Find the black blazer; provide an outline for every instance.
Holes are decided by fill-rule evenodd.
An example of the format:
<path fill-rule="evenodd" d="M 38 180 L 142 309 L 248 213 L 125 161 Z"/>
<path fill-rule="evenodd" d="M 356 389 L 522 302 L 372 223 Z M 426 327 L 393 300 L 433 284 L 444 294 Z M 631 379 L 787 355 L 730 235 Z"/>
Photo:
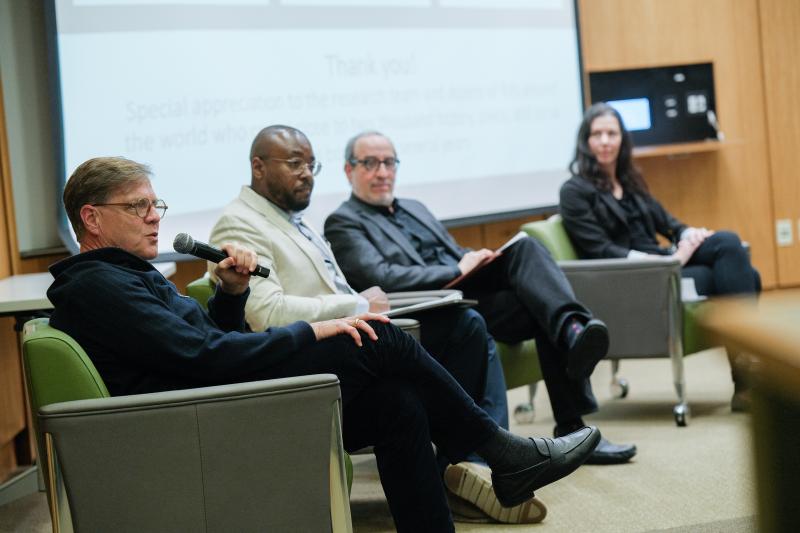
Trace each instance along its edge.
<path fill-rule="evenodd" d="M 455 265 L 427 265 L 411 243 L 399 229 L 384 216 L 351 197 L 327 218 L 325 225 L 325 236 L 330 243 L 337 261 L 351 286 L 357 290 L 362 290 L 377 284 L 386 292 L 439 289 L 459 275 L 461 270 Z M 432 232 L 446 248 L 459 258 L 469 250 L 458 245 L 444 227 L 422 203 L 409 199 L 398 199 L 398 204 Z"/>
<path fill-rule="evenodd" d="M 560 210 L 564 226 L 579 256 L 583 258 L 613 258 L 626 257 L 631 249 L 631 236 L 624 210 L 610 192 L 603 192 L 596 188 L 592 182 L 580 176 L 573 176 L 560 188 Z M 634 198 L 642 213 L 648 232 L 652 235 L 660 234 L 674 243 L 678 241 L 680 234 L 687 226 L 676 219 L 665 210 L 657 200 L 650 196 L 634 194 Z"/>

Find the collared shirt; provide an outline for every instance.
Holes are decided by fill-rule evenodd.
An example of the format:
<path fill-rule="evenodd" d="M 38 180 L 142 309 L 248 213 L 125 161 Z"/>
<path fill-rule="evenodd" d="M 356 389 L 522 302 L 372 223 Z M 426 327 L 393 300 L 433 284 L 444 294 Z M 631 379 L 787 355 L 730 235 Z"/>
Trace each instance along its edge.
<path fill-rule="evenodd" d="M 334 259 L 326 242 L 308 227 L 303 220 L 304 211 L 290 212 L 283 209 L 267 199 L 270 204 L 274 206 L 280 215 L 285 217 L 294 227 L 318 249 L 328 272 L 330 279 L 335 286 L 339 294 L 350 294 L 357 295 L 356 291 L 350 287 L 345 278 L 340 274 L 335 265 Z M 359 301 L 355 313 L 364 312 L 363 302 Z M 367 310 L 369 306 L 367 302 Z"/>
<path fill-rule="evenodd" d="M 334 260 L 326 243 L 303 222 L 302 217 L 302 212 L 295 212 L 290 215 L 290 221 L 298 230 L 301 234 L 305 237 L 317 248 L 321 255 L 329 275 L 337 290 L 341 294 L 357 294 L 346 281 L 344 277 L 340 275 L 334 264 Z"/>
<path fill-rule="evenodd" d="M 404 235 L 419 254 L 426 265 L 446 265 L 457 266 L 460 258 L 454 255 L 430 229 L 410 213 L 399 205 L 396 198 L 390 206 L 377 206 L 368 204 L 353 196 L 364 205 L 371 208 L 385 217 Z"/>

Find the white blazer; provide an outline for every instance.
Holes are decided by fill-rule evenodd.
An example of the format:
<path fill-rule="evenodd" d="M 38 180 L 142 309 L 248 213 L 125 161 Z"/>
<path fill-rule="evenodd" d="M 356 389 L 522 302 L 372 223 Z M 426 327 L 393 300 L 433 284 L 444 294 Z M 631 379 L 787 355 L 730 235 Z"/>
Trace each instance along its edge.
<path fill-rule="evenodd" d="M 281 326 L 300 320 L 311 322 L 341 317 L 354 314 L 358 300 L 358 296 L 338 294 L 319 250 L 288 221 L 284 213 L 248 186 L 244 186 L 238 198 L 228 204 L 211 232 L 210 243 L 216 247 L 228 242 L 235 242 L 253 249 L 259 255 L 259 262 L 272 270 L 268 278 L 252 277 L 250 283 L 250 293 L 245 310 L 247 322 L 253 331 L 262 331 L 271 326 Z M 334 259 L 335 268 L 341 272 Z M 210 263 L 209 272 L 214 269 Z"/>

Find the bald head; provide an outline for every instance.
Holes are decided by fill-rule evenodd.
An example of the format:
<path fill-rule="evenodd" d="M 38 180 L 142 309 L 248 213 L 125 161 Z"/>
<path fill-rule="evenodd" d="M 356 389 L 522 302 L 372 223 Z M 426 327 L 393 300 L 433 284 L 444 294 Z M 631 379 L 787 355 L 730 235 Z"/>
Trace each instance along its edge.
<path fill-rule="evenodd" d="M 286 211 L 298 211 L 306 208 L 310 202 L 310 197 L 314 184 L 314 178 L 308 165 L 315 163 L 313 150 L 305 134 L 293 127 L 282 125 L 273 125 L 262 129 L 256 136 L 252 143 L 250 152 L 251 170 L 251 189 Z"/>
<path fill-rule="evenodd" d="M 269 150 L 277 143 L 285 143 L 290 139 L 301 139 L 308 143 L 308 140 L 304 133 L 297 129 L 290 126 L 282 125 L 272 125 L 262 129 L 256 136 L 251 144 L 250 157 L 251 161 L 255 156 L 271 156 Z"/>

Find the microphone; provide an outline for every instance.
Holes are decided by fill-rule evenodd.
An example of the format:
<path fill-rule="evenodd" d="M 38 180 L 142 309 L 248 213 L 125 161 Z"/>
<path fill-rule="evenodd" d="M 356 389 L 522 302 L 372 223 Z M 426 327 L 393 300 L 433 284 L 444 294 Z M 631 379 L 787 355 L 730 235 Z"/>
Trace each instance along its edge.
<path fill-rule="evenodd" d="M 176 235 L 172 246 L 177 253 L 188 254 L 214 263 L 218 263 L 228 257 L 227 253 L 224 251 L 204 243 L 194 240 L 191 236 L 186 233 L 180 233 Z M 266 278 L 269 276 L 270 270 L 258 264 L 255 270 L 250 274 Z"/>

